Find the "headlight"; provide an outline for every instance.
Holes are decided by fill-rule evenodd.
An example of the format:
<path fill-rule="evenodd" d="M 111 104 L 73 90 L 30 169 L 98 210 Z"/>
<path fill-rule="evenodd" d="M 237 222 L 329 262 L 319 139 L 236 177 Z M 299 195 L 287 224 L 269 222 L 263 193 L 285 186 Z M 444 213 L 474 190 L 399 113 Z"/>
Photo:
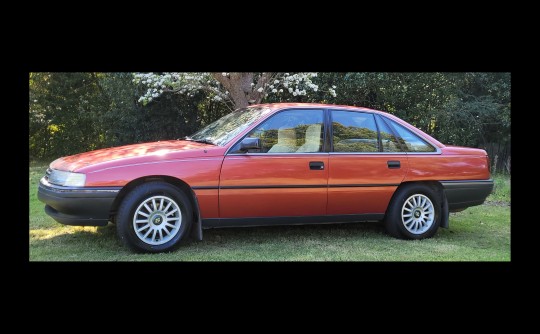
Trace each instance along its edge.
<path fill-rule="evenodd" d="M 83 187 L 85 184 L 86 176 L 85 174 L 62 171 L 53 169 L 48 171 L 47 170 L 47 174 L 49 183 L 58 185 L 62 186 Z"/>

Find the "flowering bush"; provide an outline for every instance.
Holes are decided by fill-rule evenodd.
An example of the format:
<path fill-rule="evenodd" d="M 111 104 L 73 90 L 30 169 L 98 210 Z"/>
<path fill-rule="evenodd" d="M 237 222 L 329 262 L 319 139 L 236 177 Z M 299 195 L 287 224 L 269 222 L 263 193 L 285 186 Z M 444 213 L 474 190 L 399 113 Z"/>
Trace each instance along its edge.
<path fill-rule="evenodd" d="M 196 73 L 186 73 L 172 72 L 159 74 L 153 73 L 134 73 L 134 83 L 142 85 L 146 88 L 146 92 L 139 98 L 139 102 L 145 105 L 167 92 L 185 94 L 190 97 L 201 90 L 207 93 L 207 98 L 215 101 L 224 103 L 233 108 L 238 108 L 260 103 L 263 99 L 271 94 L 281 95 L 285 97 L 296 96 L 304 96 L 311 92 L 319 91 L 319 86 L 311 81 L 318 73 L 309 72 L 295 73 L 296 74 L 267 72 L 257 73 L 250 72 L 238 73 L 229 73 L 225 72 L 217 73 L 202 72 Z M 336 97 L 335 85 L 327 91 L 332 97 Z"/>

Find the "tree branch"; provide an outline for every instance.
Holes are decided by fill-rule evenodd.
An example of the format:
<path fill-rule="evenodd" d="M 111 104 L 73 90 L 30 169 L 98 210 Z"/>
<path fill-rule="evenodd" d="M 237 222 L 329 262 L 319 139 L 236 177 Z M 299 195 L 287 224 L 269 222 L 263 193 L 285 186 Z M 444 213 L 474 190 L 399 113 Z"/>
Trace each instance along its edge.
<path fill-rule="evenodd" d="M 274 77 L 275 73 L 273 72 L 263 72 L 260 77 L 258 81 L 253 88 L 253 89 L 249 96 L 249 102 L 252 104 L 257 104 L 261 103 L 263 97 L 266 89 L 268 88 L 268 85 L 264 85 L 266 84 Z M 262 92 L 257 91 L 261 88 L 263 88 Z"/>

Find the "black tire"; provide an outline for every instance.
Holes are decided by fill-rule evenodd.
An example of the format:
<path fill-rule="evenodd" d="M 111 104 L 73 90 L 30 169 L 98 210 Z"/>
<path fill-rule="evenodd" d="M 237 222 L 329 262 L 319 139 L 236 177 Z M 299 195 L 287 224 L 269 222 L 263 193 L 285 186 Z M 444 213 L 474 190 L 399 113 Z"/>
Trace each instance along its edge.
<path fill-rule="evenodd" d="M 405 239 L 419 239 L 430 238 L 436 233 L 441 221 L 441 197 L 438 191 L 431 186 L 419 183 L 412 183 L 401 186 L 394 195 L 386 213 L 384 223 L 387 233 L 396 238 Z M 406 226 L 404 220 L 408 219 L 402 217 L 402 212 L 408 212 L 403 210 L 405 202 L 409 200 L 411 197 L 417 195 L 427 197 L 431 202 L 433 206 L 434 216 L 431 226 L 424 231 L 419 231 L 416 233 L 412 233 Z M 419 213 L 420 217 L 423 213 Z"/>
<path fill-rule="evenodd" d="M 183 191 L 170 184 L 162 182 L 149 182 L 138 186 L 131 191 L 123 200 L 118 210 L 116 218 L 116 224 L 118 235 L 124 244 L 135 251 L 155 253 L 169 251 L 178 247 L 188 237 L 192 223 L 193 217 L 191 205 L 189 200 Z M 178 228 L 170 233 L 175 233 L 167 242 L 160 244 L 151 244 L 146 242 L 139 237 L 135 231 L 134 226 L 135 212 L 140 205 L 154 196 L 162 196 L 170 200 L 178 206 L 181 218 Z"/>

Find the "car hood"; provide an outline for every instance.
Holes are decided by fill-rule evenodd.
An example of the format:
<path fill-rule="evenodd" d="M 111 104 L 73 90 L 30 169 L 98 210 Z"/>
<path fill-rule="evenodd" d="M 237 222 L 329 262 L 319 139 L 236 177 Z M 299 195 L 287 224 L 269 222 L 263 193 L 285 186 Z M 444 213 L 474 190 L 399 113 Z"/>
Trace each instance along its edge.
<path fill-rule="evenodd" d="M 208 144 L 179 140 L 173 140 L 169 141 L 162 141 L 130 145 L 103 149 L 87 152 L 60 158 L 52 162 L 50 168 L 68 171 L 77 171 L 84 167 L 97 165 L 105 167 L 130 163 L 139 163 L 162 160 L 199 157 L 203 155 L 207 156 L 216 155 L 211 152 L 221 151 L 224 148 Z"/>

